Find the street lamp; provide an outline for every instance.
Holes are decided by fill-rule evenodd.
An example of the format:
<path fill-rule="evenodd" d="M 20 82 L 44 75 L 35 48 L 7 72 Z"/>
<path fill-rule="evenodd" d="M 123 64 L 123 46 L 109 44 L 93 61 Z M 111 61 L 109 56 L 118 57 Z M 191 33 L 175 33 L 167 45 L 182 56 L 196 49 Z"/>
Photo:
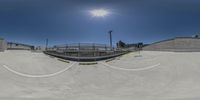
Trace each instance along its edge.
<path fill-rule="evenodd" d="M 110 39 L 110 47 L 112 51 L 112 32 L 114 31 L 111 30 L 107 33 L 109 33 Z"/>
<path fill-rule="evenodd" d="M 46 51 L 48 47 L 48 37 L 46 40 L 46 49 L 45 47 Z"/>

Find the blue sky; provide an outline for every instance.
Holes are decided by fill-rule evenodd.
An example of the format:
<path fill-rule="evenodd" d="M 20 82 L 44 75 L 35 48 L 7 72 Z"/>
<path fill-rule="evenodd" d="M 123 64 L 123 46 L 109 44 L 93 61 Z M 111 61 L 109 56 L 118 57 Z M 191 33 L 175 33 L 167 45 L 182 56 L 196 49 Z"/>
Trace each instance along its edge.
<path fill-rule="evenodd" d="M 155 42 L 161 40 L 179 36 L 190 36 L 194 34 L 199 34 L 200 30 L 200 0 L 0 0 L 0 37 L 2 37 L 9 41 L 17 42 L 36 45 L 45 45 L 45 39 L 49 38 L 50 45 L 62 44 L 69 43 L 77 43 L 81 42 L 86 43 L 100 43 L 109 44 L 109 37 L 108 32 L 111 28 L 113 31 L 113 41 L 114 45 L 117 41 L 121 40 L 127 43 L 132 43 L 141 42 L 148 43 Z M 109 15 L 103 18 L 92 17 L 89 11 L 95 9 L 107 9 L 110 13 Z"/>

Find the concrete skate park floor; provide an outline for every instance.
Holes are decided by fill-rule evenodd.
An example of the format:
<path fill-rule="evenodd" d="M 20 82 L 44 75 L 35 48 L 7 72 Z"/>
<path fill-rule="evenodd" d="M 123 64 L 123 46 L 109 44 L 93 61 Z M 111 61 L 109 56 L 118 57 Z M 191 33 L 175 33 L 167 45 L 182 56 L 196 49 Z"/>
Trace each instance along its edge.
<path fill-rule="evenodd" d="M 79 65 L 78 62 L 72 62 L 68 63 L 58 60 L 57 58 L 51 57 L 42 53 L 36 53 L 28 51 L 12 50 L 10 51 L 0 52 L 0 99 L 9 100 L 72 100 L 200 100 L 200 90 L 200 53 L 196 52 L 159 52 L 149 51 L 133 52 L 122 56 L 108 62 L 104 61 L 99 61 L 98 64 L 92 65 Z"/>

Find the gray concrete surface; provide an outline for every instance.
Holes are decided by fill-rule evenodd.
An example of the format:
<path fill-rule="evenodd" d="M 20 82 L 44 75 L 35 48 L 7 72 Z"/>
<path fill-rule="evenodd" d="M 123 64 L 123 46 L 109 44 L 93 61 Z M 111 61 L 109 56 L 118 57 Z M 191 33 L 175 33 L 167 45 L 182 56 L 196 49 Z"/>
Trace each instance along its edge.
<path fill-rule="evenodd" d="M 109 62 L 100 61 L 95 65 L 79 65 L 78 62 L 73 62 L 67 63 L 60 61 L 55 58 L 50 57 L 41 53 L 36 53 L 28 51 L 12 51 L 0 52 L 0 99 L 9 100 L 199 100 L 200 98 L 200 66 L 199 68 L 200 62 L 199 60 L 200 56 L 200 52 L 190 52 L 186 53 L 174 52 L 164 52 L 144 51 L 139 53 L 137 52 L 127 54 Z M 52 73 L 58 73 L 48 77 L 29 77 L 29 75 L 36 76 L 54 74 Z M 5 68 L 8 67 L 9 69 Z"/>

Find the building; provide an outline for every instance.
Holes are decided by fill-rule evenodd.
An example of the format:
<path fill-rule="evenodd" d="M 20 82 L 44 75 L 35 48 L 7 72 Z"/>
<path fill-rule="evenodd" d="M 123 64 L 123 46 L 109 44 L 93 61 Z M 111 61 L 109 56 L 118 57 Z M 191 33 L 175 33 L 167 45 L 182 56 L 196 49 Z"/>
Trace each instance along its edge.
<path fill-rule="evenodd" d="M 46 49 L 46 47 L 42 46 L 38 46 L 34 48 L 36 52 L 37 51 L 45 51 Z"/>
<path fill-rule="evenodd" d="M 25 44 L 17 43 L 12 42 L 8 42 L 7 45 L 7 49 L 10 50 L 34 50 L 34 46 Z"/>
<path fill-rule="evenodd" d="M 190 52 L 200 52 L 200 38 L 198 36 L 195 36 L 191 37 L 178 37 L 171 39 L 169 39 L 153 43 L 147 46 L 143 47 L 143 50 L 150 51 L 175 51 Z"/>
<path fill-rule="evenodd" d="M 126 44 L 120 40 L 116 45 L 117 45 L 117 48 L 125 48 L 126 46 Z"/>

